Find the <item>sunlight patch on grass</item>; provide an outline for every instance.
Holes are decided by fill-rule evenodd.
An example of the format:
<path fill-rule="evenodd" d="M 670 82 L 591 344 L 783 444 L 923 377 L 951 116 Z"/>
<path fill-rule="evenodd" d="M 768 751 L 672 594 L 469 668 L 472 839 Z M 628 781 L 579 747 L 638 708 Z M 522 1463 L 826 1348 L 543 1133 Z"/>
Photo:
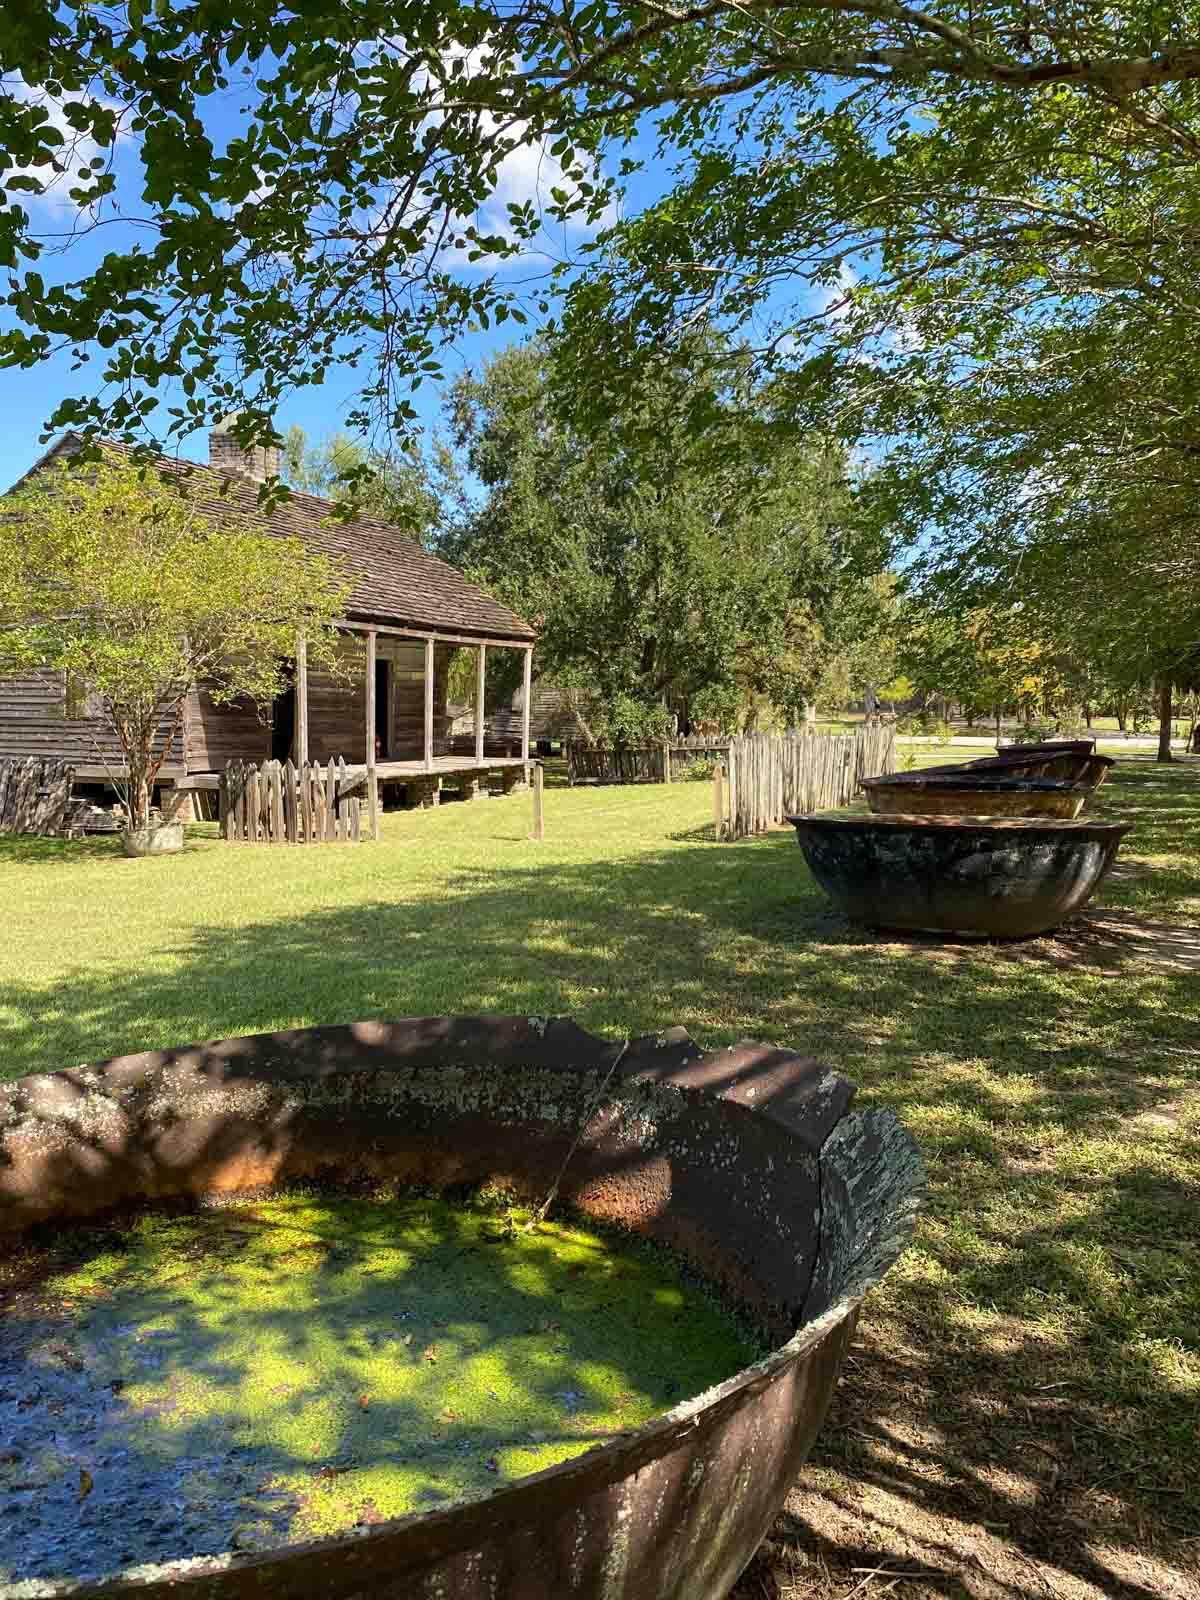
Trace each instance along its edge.
<path fill-rule="evenodd" d="M 0 839 L 7 945 L 0 985 L 0 1076 L 205 1038 L 375 1016 L 504 1010 L 527 1016 L 571 1012 L 584 1027 L 618 1038 L 681 1022 L 707 1046 L 752 1036 L 792 1047 L 843 1072 L 859 1085 L 859 1103 L 892 1105 L 920 1139 L 931 1182 L 918 1242 L 871 1304 L 861 1326 L 867 1352 L 851 1380 L 893 1383 L 879 1414 L 902 1408 L 918 1435 L 936 1423 L 965 1459 L 1025 1450 L 1031 1436 L 1055 1451 L 1072 1516 L 1106 1517 L 1105 1548 L 1165 1549 L 1172 1524 L 1200 1526 L 1193 1443 L 1200 1429 L 1200 1223 L 1200 1054 L 1196 972 L 1157 970 L 1119 949 L 1102 961 L 1064 940 L 993 948 L 876 936 L 847 926 L 815 887 L 790 831 L 731 846 L 711 843 L 711 793 L 703 783 L 619 790 L 547 789 L 545 845 L 530 842 L 527 798 L 385 816 L 380 845 L 298 851 L 226 847 L 203 829 L 174 860 L 126 863 L 110 840 L 68 846 Z M 1200 760 L 1161 768 L 1142 757 L 1121 760 L 1091 810 L 1135 823 L 1099 900 L 1106 907 L 1173 924 L 1200 918 Z M 823 1473 L 844 1449 L 848 1468 L 831 1474 L 847 1495 L 857 1481 L 853 1439 L 826 1432 Z M 977 1390 L 994 1407 L 985 1439 L 965 1396 Z M 1147 1460 L 1169 1503 L 1141 1490 Z M 957 758 L 959 751 L 917 750 L 922 765 Z M 1086 1474 L 1111 1480 L 1097 1503 Z M 1004 1514 L 976 1502 L 982 1520 Z"/>

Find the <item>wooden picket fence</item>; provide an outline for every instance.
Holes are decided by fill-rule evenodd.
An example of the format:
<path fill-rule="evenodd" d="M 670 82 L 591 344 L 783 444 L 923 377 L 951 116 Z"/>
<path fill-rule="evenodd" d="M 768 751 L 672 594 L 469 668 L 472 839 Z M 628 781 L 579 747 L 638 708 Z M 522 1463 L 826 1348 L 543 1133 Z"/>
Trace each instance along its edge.
<path fill-rule="evenodd" d="M 672 771 L 692 760 L 712 756 L 723 757 L 729 745 L 729 739 L 689 736 L 643 746 L 612 747 L 590 746 L 578 741 L 567 741 L 564 745 L 569 783 L 592 781 L 603 784 L 620 784 L 646 782 L 672 782 Z"/>
<path fill-rule="evenodd" d="M 59 835 L 67 831 L 72 802 L 73 767 L 63 761 L 31 758 L 0 760 L 0 833 Z"/>
<path fill-rule="evenodd" d="M 731 735 L 727 734 L 701 735 L 675 736 L 669 741 L 672 752 L 701 755 L 708 755 L 724 752 L 730 743 Z"/>
<path fill-rule="evenodd" d="M 662 745 L 615 747 L 590 746 L 572 741 L 566 745 L 568 783 L 573 784 L 590 781 L 602 784 L 625 784 L 666 781 L 666 756 Z"/>
<path fill-rule="evenodd" d="M 314 762 L 298 769 L 292 762 L 269 761 L 260 765 L 235 761 L 228 764 L 220 780 L 220 826 L 222 838 L 233 843 L 302 844 L 359 842 L 361 835 L 360 798 L 343 793 L 348 775 L 344 759 L 330 760 L 326 767 Z"/>
<path fill-rule="evenodd" d="M 842 807 L 853 801 L 863 777 L 895 771 L 895 732 L 891 725 L 879 725 L 846 735 L 796 733 L 783 736 L 751 735 L 731 741 L 727 756 L 727 769 L 714 777 L 714 820 L 719 836 L 732 841 L 762 832 L 781 823 L 786 816 Z"/>

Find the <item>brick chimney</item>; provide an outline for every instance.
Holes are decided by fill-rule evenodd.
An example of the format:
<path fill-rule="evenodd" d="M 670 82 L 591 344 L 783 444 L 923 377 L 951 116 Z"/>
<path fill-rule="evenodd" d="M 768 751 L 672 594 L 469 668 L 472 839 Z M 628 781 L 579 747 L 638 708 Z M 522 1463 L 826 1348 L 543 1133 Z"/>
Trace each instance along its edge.
<path fill-rule="evenodd" d="M 279 474 L 281 469 L 281 452 L 278 447 L 257 445 L 247 449 L 235 438 L 231 430 L 238 417 L 235 413 L 213 428 L 209 434 L 209 466 L 221 473 L 239 475 L 260 482 Z"/>

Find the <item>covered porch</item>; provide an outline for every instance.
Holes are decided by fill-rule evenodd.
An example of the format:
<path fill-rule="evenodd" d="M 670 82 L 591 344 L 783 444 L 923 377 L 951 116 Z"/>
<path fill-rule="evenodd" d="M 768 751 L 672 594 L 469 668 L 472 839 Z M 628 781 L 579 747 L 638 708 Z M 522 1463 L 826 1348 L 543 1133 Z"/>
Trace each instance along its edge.
<path fill-rule="evenodd" d="M 381 761 L 376 764 L 374 779 L 382 797 L 389 783 L 403 785 L 408 793 L 410 805 L 426 808 L 439 805 L 443 781 L 460 790 L 463 800 L 483 799 L 491 792 L 491 777 L 497 775 L 505 795 L 527 782 L 528 762 L 520 757 L 495 756 L 479 758 L 454 755 L 440 755 L 433 758 L 432 768 L 423 761 Z M 348 767 L 341 791 L 347 795 L 367 791 L 369 807 L 370 770 L 363 767 Z"/>
<path fill-rule="evenodd" d="M 378 838 L 382 786 L 403 784 L 410 805 L 429 807 L 439 803 L 443 781 L 459 788 L 466 799 L 482 798 L 489 793 L 489 776 L 496 774 L 505 794 L 525 780 L 529 763 L 530 725 L 526 710 L 518 748 L 485 749 L 486 691 L 489 653 L 502 649 L 520 651 L 526 707 L 532 675 L 532 643 L 529 639 L 504 638 L 346 618 L 338 622 L 340 631 L 363 644 L 363 712 L 360 750 L 346 749 L 345 793 L 365 792 L 370 837 Z M 403 748 L 410 739 L 397 740 L 394 707 L 387 702 L 397 691 L 385 657 L 390 641 L 411 641 L 421 646 L 423 715 L 419 749 Z M 438 656 L 463 648 L 474 652 L 474 740 L 449 740 L 445 710 L 444 671 L 439 691 Z M 311 729 L 310 687 L 305 642 L 300 638 L 296 649 L 294 750 L 297 765 L 303 767 L 310 759 Z"/>

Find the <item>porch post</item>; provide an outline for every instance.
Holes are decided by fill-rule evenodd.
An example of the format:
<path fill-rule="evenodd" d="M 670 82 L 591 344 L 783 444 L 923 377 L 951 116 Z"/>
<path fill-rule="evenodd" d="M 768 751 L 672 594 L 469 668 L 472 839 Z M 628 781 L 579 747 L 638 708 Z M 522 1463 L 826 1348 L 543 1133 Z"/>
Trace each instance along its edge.
<path fill-rule="evenodd" d="M 477 764 L 482 764 L 484 757 L 485 674 L 486 670 L 486 645 L 480 642 L 477 653 L 477 672 L 475 714 L 475 755 Z"/>
<path fill-rule="evenodd" d="M 434 640 L 430 636 L 425 642 L 424 681 L 424 766 L 427 773 L 433 772 L 434 673 Z"/>
<path fill-rule="evenodd" d="M 366 636 L 365 730 L 368 801 L 371 839 L 378 841 L 379 827 L 376 758 L 376 635 L 373 629 L 368 629 Z"/>
<path fill-rule="evenodd" d="M 297 764 L 302 770 L 308 761 L 308 684 L 306 639 L 302 635 L 297 638 L 296 651 L 295 695 L 296 699 L 296 746 Z"/>
<path fill-rule="evenodd" d="M 531 701 L 531 679 L 532 645 L 525 650 L 523 673 L 523 695 L 522 740 L 521 756 L 524 763 L 528 764 L 529 756 Z"/>

